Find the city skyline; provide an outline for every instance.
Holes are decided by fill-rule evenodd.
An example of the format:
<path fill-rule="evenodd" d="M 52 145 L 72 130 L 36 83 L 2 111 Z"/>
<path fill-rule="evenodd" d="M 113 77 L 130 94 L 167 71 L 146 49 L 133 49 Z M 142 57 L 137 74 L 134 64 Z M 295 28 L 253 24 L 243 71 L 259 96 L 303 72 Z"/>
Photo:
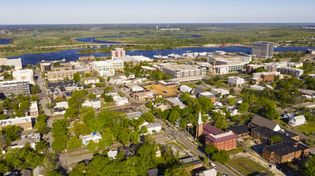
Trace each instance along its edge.
<path fill-rule="evenodd" d="M 310 0 L 304 0 L 297 2 L 293 0 L 282 0 L 276 1 L 268 0 L 264 1 L 236 0 L 230 3 L 228 0 L 218 1 L 213 1 L 201 0 L 197 2 L 189 0 L 175 0 L 169 1 L 163 0 L 154 2 L 142 0 L 136 0 L 131 2 L 126 0 L 110 1 L 93 0 L 88 2 L 81 0 L 70 0 L 59 2 L 44 0 L 33 0 L 31 1 L 13 0 L 1 3 L 0 20 L 0 24 L 98 24 L 133 23 L 311 23 L 315 22 L 315 13 L 313 9 L 315 2 Z"/>

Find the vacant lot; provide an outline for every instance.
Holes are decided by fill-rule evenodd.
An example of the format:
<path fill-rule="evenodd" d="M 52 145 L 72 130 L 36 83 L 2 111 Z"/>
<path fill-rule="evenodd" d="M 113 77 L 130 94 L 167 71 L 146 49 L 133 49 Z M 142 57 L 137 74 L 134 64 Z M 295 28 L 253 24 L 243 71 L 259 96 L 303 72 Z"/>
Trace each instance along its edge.
<path fill-rule="evenodd" d="M 157 84 L 153 85 L 145 86 L 146 89 L 149 90 L 153 91 L 156 95 L 160 95 L 164 97 L 172 97 L 177 95 L 178 91 L 176 86 L 175 85 L 171 85 L 165 86 L 161 84 Z"/>
<path fill-rule="evenodd" d="M 297 129 L 307 135 L 314 135 L 315 133 L 315 122 L 308 122 L 308 123 L 297 127 Z"/>
<path fill-rule="evenodd" d="M 257 172 L 261 172 L 268 173 L 269 171 L 265 168 L 254 161 L 249 159 L 249 158 L 242 157 L 238 157 L 230 160 L 227 164 L 228 164 L 239 171 L 241 173 L 245 175 L 249 175 L 254 173 Z"/>

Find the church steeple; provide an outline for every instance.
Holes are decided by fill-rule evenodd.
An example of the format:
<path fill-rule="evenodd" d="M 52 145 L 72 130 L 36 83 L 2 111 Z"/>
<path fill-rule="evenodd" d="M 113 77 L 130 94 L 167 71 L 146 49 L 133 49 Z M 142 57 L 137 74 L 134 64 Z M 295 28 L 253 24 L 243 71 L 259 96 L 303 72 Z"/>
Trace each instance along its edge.
<path fill-rule="evenodd" d="M 203 124 L 201 111 L 199 111 L 198 124 L 197 122 L 196 132 L 196 136 L 195 137 L 197 138 L 201 136 L 203 132 Z"/>

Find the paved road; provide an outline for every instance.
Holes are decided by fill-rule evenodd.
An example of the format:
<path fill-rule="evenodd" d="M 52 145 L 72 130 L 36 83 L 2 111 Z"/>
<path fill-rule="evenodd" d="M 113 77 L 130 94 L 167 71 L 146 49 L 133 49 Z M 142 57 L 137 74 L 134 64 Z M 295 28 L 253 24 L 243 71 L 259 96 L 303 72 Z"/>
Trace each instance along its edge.
<path fill-rule="evenodd" d="M 206 156 L 204 153 L 199 150 L 199 148 L 200 146 L 193 140 L 191 136 L 186 136 L 188 135 L 181 131 L 180 131 L 174 127 L 168 125 L 163 121 L 159 119 L 156 119 L 157 123 L 158 122 L 163 125 L 165 135 L 171 137 L 173 137 L 176 141 L 184 146 L 190 152 L 194 155 L 198 156 L 202 158 L 205 158 Z M 223 174 L 226 174 L 230 176 L 235 176 L 242 175 L 242 174 L 235 170 L 232 171 L 230 168 L 228 168 L 224 165 L 218 162 L 210 161 L 214 163 L 215 163 L 218 171 L 219 172 Z"/>

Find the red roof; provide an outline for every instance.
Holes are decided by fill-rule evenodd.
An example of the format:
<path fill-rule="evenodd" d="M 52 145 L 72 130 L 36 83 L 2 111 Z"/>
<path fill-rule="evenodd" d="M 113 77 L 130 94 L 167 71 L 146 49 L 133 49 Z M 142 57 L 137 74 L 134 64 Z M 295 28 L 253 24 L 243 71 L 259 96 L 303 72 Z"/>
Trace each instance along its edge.
<path fill-rule="evenodd" d="M 233 134 L 217 138 L 213 137 L 215 136 L 210 135 L 206 135 L 206 141 L 210 141 L 212 143 L 222 142 L 235 139 L 236 141 L 237 137 L 237 134 L 236 136 L 233 132 Z"/>
<path fill-rule="evenodd" d="M 215 127 L 209 123 L 208 123 L 204 125 L 203 130 L 203 134 L 207 135 L 211 134 L 215 135 L 223 133 L 223 132 L 222 130 Z"/>

